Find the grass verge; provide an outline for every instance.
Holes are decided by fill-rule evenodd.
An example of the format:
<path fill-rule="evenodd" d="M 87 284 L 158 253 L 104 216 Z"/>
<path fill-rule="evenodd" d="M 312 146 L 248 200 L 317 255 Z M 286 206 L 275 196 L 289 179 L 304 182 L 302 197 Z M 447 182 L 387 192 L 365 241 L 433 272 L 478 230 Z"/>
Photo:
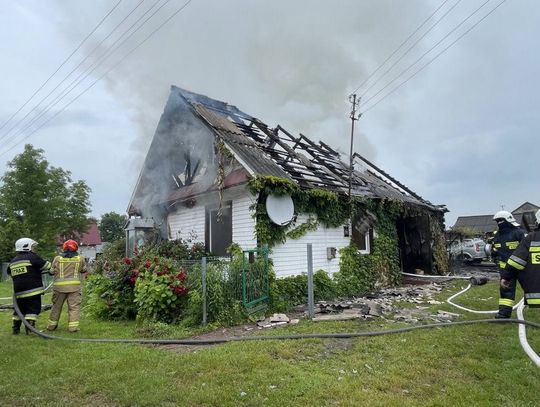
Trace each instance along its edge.
<path fill-rule="evenodd" d="M 91 344 L 44 340 L 38 337 L 10 334 L 10 312 L 0 312 L 0 406 L 216 406 L 436 406 L 537 406 L 540 371 L 529 359 L 519 345 L 517 326 L 484 324 L 441 328 L 368 338 L 248 341 L 201 348 L 194 352 L 181 352 L 182 348 L 118 344 Z M 407 325 L 388 320 L 379 319 L 371 321 L 357 321 L 318 323 L 303 321 L 298 325 L 263 332 L 269 335 L 296 333 L 361 331 L 388 329 Z M 136 337 L 137 329 L 135 322 L 104 322 L 82 318 L 79 337 Z M 498 290 L 495 282 L 484 286 L 475 287 L 454 301 L 461 305 L 477 309 L 496 309 Z M 447 304 L 431 305 L 430 311 L 444 310 L 460 314 L 459 321 L 485 318 L 463 312 Z M 454 282 L 442 291 L 438 299 L 443 301 L 467 284 Z M 529 343 L 540 353 L 540 331 L 528 329 Z M 540 311 L 526 309 L 526 318 L 540 323 Z M 0 297 L 11 294 L 6 282 L 0 283 Z M 60 325 L 58 335 L 67 335 L 65 320 Z M 48 312 L 40 316 L 39 326 L 43 329 Z M 191 333 L 181 330 L 183 337 Z"/>

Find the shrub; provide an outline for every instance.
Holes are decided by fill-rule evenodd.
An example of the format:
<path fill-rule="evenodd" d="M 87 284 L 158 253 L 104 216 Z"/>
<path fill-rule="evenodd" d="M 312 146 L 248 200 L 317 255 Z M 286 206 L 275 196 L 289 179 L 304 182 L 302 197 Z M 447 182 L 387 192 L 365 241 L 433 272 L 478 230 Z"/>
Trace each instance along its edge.
<path fill-rule="evenodd" d="M 308 291 L 307 274 L 304 273 L 300 275 L 286 277 L 277 279 L 272 272 L 271 285 L 271 309 L 275 312 L 285 312 L 298 305 L 307 303 L 308 297 Z M 313 275 L 314 293 L 314 301 L 331 300 L 337 297 L 338 290 L 336 282 L 323 270 L 319 270 Z"/>
<path fill-rule="evenodd" d="M 106 262 L 99 273 L 90 273 L 85 282 L 84 308 L 89 314 L 101 319 L 105 319 L 122 320 L 135 318 L 137 311 L 134 302 L 134 295 L 132 277 L 132 273 L 129 266 L 122 262 Z"/>
<path fill-rule="evenodd" d="M 135 283 L 135 301 L 138 310 L 137 317 L 140 320 L 163 322 L 169 323 L 178 321 L 186 305 L 188 290 L 186 282 L 187 275 L 183 268 L 179 268 L 171 259 L 160 257 L 151 258 L 144 256 L 140 259 L 139 268 L 132 271 L 132 278 Z"/>

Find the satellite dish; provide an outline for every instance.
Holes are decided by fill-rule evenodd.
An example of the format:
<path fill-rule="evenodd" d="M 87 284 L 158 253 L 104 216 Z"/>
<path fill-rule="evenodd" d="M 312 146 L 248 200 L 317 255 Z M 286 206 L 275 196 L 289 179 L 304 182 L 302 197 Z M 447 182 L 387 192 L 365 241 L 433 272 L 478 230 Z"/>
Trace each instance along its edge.
<path fill-rule="evenodd" d="M 282 226 L 286 225 L 291 222 L 294 215 L 294 204 L 292 198 L 288 195 L 281 196 L 275 195 L 269 195 L 266 200 L 266 210 L 269 217 L 272 222 L 277 225 Z"/>

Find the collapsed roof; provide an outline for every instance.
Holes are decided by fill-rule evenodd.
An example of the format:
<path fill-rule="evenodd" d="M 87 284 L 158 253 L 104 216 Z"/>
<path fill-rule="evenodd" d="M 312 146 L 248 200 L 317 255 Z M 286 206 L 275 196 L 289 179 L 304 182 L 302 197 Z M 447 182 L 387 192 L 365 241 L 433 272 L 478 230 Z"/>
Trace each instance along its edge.
<path fill-rule="evenodd" d="M 171 100 L 182 101 L 189 106 L 193 114 L 203 121 L 213 134 L 219 138 L 250 175 L 273 176 L 294 180 L 301 188 L 321 188 L 348 195 L 349 187 L 350 166 L 342 161 L 341 155 L 327 144 L 322 142 L 316 143 L 302 134 L 296 137 L 279 125 L 272 129 L 261 121 L 241 111 L 235 106 L 172 86 L 168 104 L 158 126 L 158 131 L 170 108 Z M 352 175 L 352 195 L 371 198 L 387 198 L 419 205 L 438 211 L 447 211 L 443 205 L 434 205 L 421 197 L 356 152 L 353 156 L 355 163 Z M 145 168 L 144 167 L 134 192 L 134 198 L 140 188 Z M 152 154 L 158 132 L 157 132 L 148 154 Z M 179 198 L 178 191 L 170 191 Z M 190 188 L 186 185 L 178 189 Z M 133 196 L 130 209 L 134 200 Z"/>

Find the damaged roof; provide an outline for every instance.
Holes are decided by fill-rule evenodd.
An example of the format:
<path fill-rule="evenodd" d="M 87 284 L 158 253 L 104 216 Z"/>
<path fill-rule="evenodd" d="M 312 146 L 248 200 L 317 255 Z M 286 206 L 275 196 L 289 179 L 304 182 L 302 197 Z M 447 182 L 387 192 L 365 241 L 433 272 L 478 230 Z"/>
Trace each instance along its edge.
<path fill-rule="evenodd" d="M 350 166 L 343 161 L 339 153 L 323 142 L 315 143 L 303 134 L 295 136 L 279 125 L 272 129 L 259 120 L 224 102 L 219 101 L 172 86 L 171 92 L 178 93 L 193 109 L 196 114 L 207 124 L 251 175 L 273 176 L 291 179 L 298 183 L 301 188 L 321 188 L 348 195 Z M 354 152 L 354 170 L 352 178 L 352 195 L 371 198 L 387 198 L 422 205 L 438 211 L 446 211 L 445 205 L 434 205 L 421 197 L 359 154 Z"/>

